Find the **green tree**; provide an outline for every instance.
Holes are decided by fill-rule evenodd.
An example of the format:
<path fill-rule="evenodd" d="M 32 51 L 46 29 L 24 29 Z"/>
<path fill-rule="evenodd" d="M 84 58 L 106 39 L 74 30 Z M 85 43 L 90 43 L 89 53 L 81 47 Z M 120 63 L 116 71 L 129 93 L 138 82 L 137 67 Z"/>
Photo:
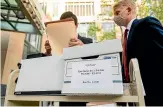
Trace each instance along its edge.
<path fill-rule="evenodd" d="M 116 3 L 120 0 L 114 0 L 115 4 Z"/>
<path fill-rule="evenodd" d="M 106 19 L 105 16 L 107 16 L 111 17 L 113 14 L 112 8 L 110 4 L 107 3 L 109 2 L 105 0 L 101 0 L 101 6 L 102 10 L 104 10 L 101 14 L 97 15 L 102 17 L 102 21 L 103 20 L 108 20 L 108 18 Z M 109 10 L 109 8 L 110 8 L 110 9 Z"/>
<path fill-rule="evenodd" d="M 108 40 L 113 39 L 115 39 L 117 37 L 115 36 L 116 34 L 115 30 L 113 30 L 109 32 L 103 32 L 103 36 L 101 36 L 100 41 Z"/>
<path fill-rule="evenodd" d="M 156 0 L 152 2 L 151 10 L 151 12 L 152 10 L 151 15 L 154 16 L 159 19 L 162 24 L 163 24 L 163 0 Z"/>
<path fill-rule="evenodd" d="M 94 37 L 95 39 L 96 35 L 96 31 L 97 32 L 101 30 L 99 27 L 97 27 L 95 23 L 94 23 L 90 24 L 90 25 L 88 29 L 88 34 L 90 37 Z"/>
<path fill-rule="evenodd" d="M 150 10 L 150 9 L 147 2 L 145 1 L 147 0 L 142 0 L 140 5 L 138 5 L 138 11 L 137 16 L 141 18 L 148 16 L 149 16 Z"/>
<path fill-rule="evenodd" d="M 160 20 L 161 23 L 163 23 L 163 0 L 154 0 L 156 1 L 152 0 L 142 0 L 140 5 L 138 5 L 138 12 L 137 16 L 141 18 L 148 16 L 153 16 L 157 18 L 159 20 Z"/>

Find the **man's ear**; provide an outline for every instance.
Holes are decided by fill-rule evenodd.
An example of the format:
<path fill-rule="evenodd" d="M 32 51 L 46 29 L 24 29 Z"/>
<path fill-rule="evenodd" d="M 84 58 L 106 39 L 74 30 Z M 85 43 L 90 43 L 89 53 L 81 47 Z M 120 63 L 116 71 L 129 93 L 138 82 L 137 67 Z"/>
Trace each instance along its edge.
<path fill-rule="evenodd" d="M 76 30 L 78 27 L 78 23 L 76 26 Z"/>
<path fill-rule="evenodd" d="M 132 9 L 133 8 L 129 7 L 127 9 L 129 14 L 130 12 L 131 14 Z"/>

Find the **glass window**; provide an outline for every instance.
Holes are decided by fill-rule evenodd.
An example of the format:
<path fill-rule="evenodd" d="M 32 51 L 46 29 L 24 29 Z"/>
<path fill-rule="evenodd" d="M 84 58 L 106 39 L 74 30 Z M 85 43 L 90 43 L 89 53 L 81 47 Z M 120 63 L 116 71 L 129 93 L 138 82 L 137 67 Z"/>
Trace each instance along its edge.
<path fill-rule="evenodd" d="M 90 15 L 90 5 L 86 4 L 86 13 L 85 11 L 87 17 L 88 16 Z"/>
<path fill-rule="evenodd" d="M 102 28 L 103 32 L 108 32 L 113 30 L 114 28 L 114 23 L 112 22 L 105 22 L 103 23 L 102 24 Z"/>
<path fill-rule="evenodd" d="M 85 5 L 82 5 L 82 16 L 85 16 Z"/>
<path fill-rule="evenodd" d="M 38 46 L 39 44 L 38 45 L 39 41 L 39 36 L 36 36 L 36 46 L 38 50 Z"/>
<path fill-rule="evenodd" d="M 79 4 L 76 5 L 76 10 L 77 14 L 75 15 L 79 16 L 79 7 L 80 9 Z"/>
<path fill-rule="evenodd" d="M 73 5 L 69 5 L 69 11 L 73 12 Z"/>
<path fill-rule="evenodd" d="M 37 45 L 38 43 L 37 48 L 39 50 L 41 50 L 41 45 L 42 41 L 41 43 L 42 39 L 42 36 L 38 35 L 38 40 Z"/>
<path fill-rule="evenodd" d="M 73 12 L 76 16 L 77 14 L 77 7 L 78 6 L 74 5 L 74 10 Z"/>
<path fill-rule="evenodd" d="M 94 12 L 94 2 L 92 5 L 92 15 L 94 16 L 95 15 Z"/>
<path fill-rule="evenodd" d="M 28 54 L 28 46 L 25 42 L 24 46 L 23 55 L 23 59 L 27 59 L 26 58 Z"/>
<path fill-rule="evenodd" d="M 65 9 L 65 11 L 71 11 L 78 16 L 89 16 L 94 15 L 94 3 L 92 2 L 66 2 Z"/>
<path fill-rule="evenodd" d="M 35 53 L 39 53 L 41 50 L 41 44 L 42 36 L 35 34 L 26 34 L 26 38 L 24 44 L 23 58 L 24 60 L 27 56 L 27 55 Z"/>
<path fill-rule="evenodd" d="M 31 34 L 26 34 L 26 36 L 25 40 L 28 41 L 29 41 L 30 35 Z"/>
<path fill-rule="evenodd" d="M 58 16 L 58 4 L 54 3 L 53 4 L 53 16 Z"/>
<path fill-rule="evenodd" d="M 89 23 L 79 23 L 77 31 L 81 36 L 87 37 L 88 35 Z"/>
<path fill-rule="evenodd" d="M 46 4 L 46 2 L 42 2 L 40 3 L 42 8 L 42 9 L 46 15 L 47 2 Z"/>
<path fill-rule="evenodd" d="M 35 48 L 32 46 L 30 46 L 29 51 L 30 54 L 38 53 L 39 51 Z"/>
<path fill-rule="evenodd" d="M 68 5 L 66 3 L 65 7 L 65 11 L 68 11 Z"/>
<path fill-rule="evenodd" d="M 80 5 L 80 16 L 83 16 L 83 5 Z"/>
<path fill-rule="evenodd" d="M 112 7 L 108 5 L 106 6 L 101 6 L 101 13 L 104 15 L 109 15 L 111 14 L 107 14 L 112 12 Z"/>
<path fill-rule="evenodd" d="M 36 47 L 36 40 L 37 36 L 32 34 L 31 35 L 30 40 L 30 44 L 35 47 Z"/>

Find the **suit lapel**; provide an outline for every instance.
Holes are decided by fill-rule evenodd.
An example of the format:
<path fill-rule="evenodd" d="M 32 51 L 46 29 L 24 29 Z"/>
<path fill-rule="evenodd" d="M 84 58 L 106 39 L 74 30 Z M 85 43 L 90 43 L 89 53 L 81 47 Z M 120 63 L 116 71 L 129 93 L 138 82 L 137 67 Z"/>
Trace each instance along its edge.
<path fill-rule="evenodd" d="M 134 30 L 137 22 L 138 22 L 138 19 L 135 19 L 133 22 L 129 32 L 127 43 L 127 45 L 130 43 L 133 33 Z"/>
<path fill-rule="evenodd" d="M 127 54 L 128 58 L 127 59 L 129 60 L 127 60 L 129 64 L 130 58 L 130 57 L 134 57 L 134 53 L 135 49 L 134 48 L 134 44 L 133 39 L 134 41 L 133 36 L 133 34 L 138 21 L 139 20 L 135 19 L 132 24 L 131 28 L 129 32 L 127 43 Z"/>

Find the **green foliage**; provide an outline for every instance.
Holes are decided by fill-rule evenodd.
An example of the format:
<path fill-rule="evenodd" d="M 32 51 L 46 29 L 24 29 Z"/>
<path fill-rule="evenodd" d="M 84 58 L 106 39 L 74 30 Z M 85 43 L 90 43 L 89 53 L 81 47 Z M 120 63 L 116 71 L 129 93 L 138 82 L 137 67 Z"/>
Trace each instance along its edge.
<path fill-rule="evenodd" d="M 113 11 L 109 11 L 108 14 L 109 16 L 113 16 Z"/>
<path fill-rule="evenodd" d="M 103 7 L 108 6 L 107 2 L 105 0 L 101 0 L 101 4 L 102 2 L 101 6 Z"/>
<path fill-rule="evenodd" d="M 100 31 L 101 29 L 94 24 L 96 23 L 91 23 L 93 24 L 90 24 L 88 31 L 88 35 L 91 37 L 96 37 L 96 32 Z"/>
<path fill-rule="evenodd" d="M 150 15 L 154 16 L 159 19 L 162 24 L 163 24 L 163 0 L 157 0 L 153 1 L 151 8 L 152 14 Z"/>
<path fill-rule="evenodd" d="M 115 4 L 116 3 L 120 0 L 114 0 Z"/>
<path fill-rule="evenodd" d="M 147 2 L 145 1 L 147 0 L 142 0 L 141 5 L 138 6 L 138 14 L 137 15 L 142 18 L 148 16 L 149 16 L 150 10 L 150 9 Z"/>
<path fill-rule="evenodd" d="M 141 6 L 140 4 L 138 7 L 138 14 L 137 15 L 141 18 L 148 16 L 153 16 L 157 18 L 159 20 L 160 20 L 161 23 L 163 23 L 163 0 L 154 0 L 156 1 L 152 0 L 142 0 Z"/>
<path fill-rule="evenodd" d="M 103 32 L 103 36 L 101 36 L 100 41 L 108 40 L 113 39 L 117 38 L 116 37 L 115 34 L 116 36 L 115 30 L 113 30 L 109 32 Z"/>
<path fill-rule="evenodd" d="M 101 0 L 101 8 L 105 9 L 104 10 L 103 13 L 99 14 L 99 16 L 107 15 L 106 16 L 112 16 L 113 15 L 113 12 L 111 10 L 113 10 L 111 9 L 112 7 L 110 7 L 111 5 L 108 4 L 108 1 L 105 0 Z M 110 9 L 109 9 L 110 8 Z"/>

